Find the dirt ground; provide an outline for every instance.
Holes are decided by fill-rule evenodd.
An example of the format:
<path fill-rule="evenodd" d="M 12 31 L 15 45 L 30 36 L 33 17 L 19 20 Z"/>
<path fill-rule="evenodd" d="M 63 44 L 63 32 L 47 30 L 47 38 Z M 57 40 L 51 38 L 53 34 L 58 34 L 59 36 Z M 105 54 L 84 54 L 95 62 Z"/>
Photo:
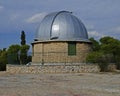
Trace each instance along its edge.
<path fill-rule="evenodd" d="M 120 72 L 119 74 L 115 73 L 83 73 L 65 74 L 12 74 L 4 72 L 0 72 L 0 96 L 120 96 Z"/>

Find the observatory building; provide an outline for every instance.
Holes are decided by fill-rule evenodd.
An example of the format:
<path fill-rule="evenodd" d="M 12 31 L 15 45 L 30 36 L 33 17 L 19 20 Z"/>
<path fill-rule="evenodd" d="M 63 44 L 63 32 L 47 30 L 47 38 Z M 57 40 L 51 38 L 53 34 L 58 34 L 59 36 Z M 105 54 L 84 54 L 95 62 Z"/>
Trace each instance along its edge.
<path fill-rule="evenodd" d="M 33 63 L 42 63 L 40 64 L 47 63 L 67 63 L 71 64 L 78 63 L 82 63 L 86 61 L 86 57 L 89 52 L 90 52 L 91 48 L 91 43 L 88 39 L 88 36 L 87 31 L 83 23 L 75 16 L 70 12 L 66 11 L 61 11 L 59 12 L 55 12 L 51 13 L 44 17 L 44 18 L 41 22 L 35 37 L 34 41 L 32 44 L 32 49 L 33 53 L 32 60 Z"/>

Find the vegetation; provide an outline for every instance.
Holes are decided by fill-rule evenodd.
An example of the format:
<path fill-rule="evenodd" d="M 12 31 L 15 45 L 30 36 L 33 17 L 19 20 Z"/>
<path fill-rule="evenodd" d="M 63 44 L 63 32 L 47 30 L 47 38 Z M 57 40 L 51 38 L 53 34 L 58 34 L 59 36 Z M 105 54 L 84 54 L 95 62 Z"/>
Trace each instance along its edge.
<path fill-rule="evenodd" d="M 0 71 L 2 71 L 6 70 L 6 65 L 7 63 L 12 64 L 28 64 L 26 63 L 31 62 L 31 57 L 32 56 L 28 55 L 28 51 L 30 47 L 30 46 L 26 44 L 25 36 L 26 38 L 25 33 L 23 30 L 21 33 L 21 45 L 17 44 L 10 45 L 9 48 L 5 49 L 7 48 L 1 49 L 0 50 Z"/>
<path fill-rule="evenodd" d="M 24 31 L 22 31 L 21 34 L 21 45 L 26 45 L 26 36 Z"/>
<path fill-rule="evenodd" d="M 100 50 L 100 46 L 99 42 L 94 39 L 95 38 L 90 38 L 89 40 L 91 41 L 93 45 L 92 46 L 92 50 L 95 51 L 99 51 Z"/>
<path fill-rule="evenodd" d="M 107 71 L 108 66 L 110 63 L 114 63 L 119 71 L 120 69 L 120 40 L 116 39 L 112 37 L 107 36 L 102 38 L 98 41 L 97 42 L 94 38 L 90 38 L 90 40 L 92 43 L 92 50 L 93 50 L 89 55 L 88 53 L 87 59 L 86 57 L 87 62 L 92 63 L 97 63 L 99 66 L 101 70 L 99 71 Z M 12 64 L 28 64 L 26 63 L 31 62 L 31 57 L 32 56 L 28 55 L 28 51 L 30 47 L 30 46 L 26 44 L 26 36 L 24 31 L 22 31 L 21 34 L 21 45 L 17 44 L 12 44 L 14 45 L 9 46 L 9 48 L 0 49 L 0 70 L 4 71 L 5 69 L 6 71 L 6 65 L 7 63 Z"/>
<path fill-rule="evenodd" d="M 30 57 L 31 59 L 31 56 L 28 56 L 28 51 L 30 46 L 28 45 L 23 45 L 21 46 L 17 44 L 16 45 L 12 45 L 8 48 L 7 53 L 7 59 L 9 64 L 26 64 L 31 61 Z"/>
<path fill-rule="evenodd" d="M 20 45 L 16 44 L 17 45 L 12 45 L 8 48 L 7 52 L 8 56 L 8 63 L 11 64 L 19 64 L 19 55 Z"/>
<path fill-rule="evenodd" d="M 105 54 L 109 54 L 113 57 L 112 61 L 116 64 L 118 70 L 119 69 L 120 71 L 120 58 L 119 60 L 120 56 L 120 41 L 116 39 L 115 39 L 112 37 L 105 37 L 100 39 L 101 45 L 101 49 Z"/>
<path fill-rule="evenodd" d="M 94 39 L 95 38 L 90 38 L 90 42 L 91 41 L 93 45 L 92 44 L 92 49 L 93 51 L 89 54 L 88 55 L 86 59 L 87 59 L 87 62 L 93 63 L 97 63 L 99 66 L 102 72 L 103 71 L 107 71 L 108 65 L 111 63 L 115 63 L 118 70 L 120 70 L 120 41 L 112 37 L 106 36 L 108 37 L 104 37 L 99 40 L 99 42 Z"/>
<path fill-rule="evenodd" d="M 2 51 L 0 48 L 0 71 L 5 71 L 6 70 L 7 58 L 7 53 L 5 47 Z"/>
<path fill-rule="evenodd" d="M 28 63 L 28 58 L 27 54 L 30 47 L 29 45 L 22 45 L 20 49 L 20 64 L 24 64 Z"/>
<path fill-rule="evenodd" d="M 28 63 L 28 58 L 27 54 L 30 47 L 29 45 L 26 45 L 26 36 L 24 31 L 22 31 L 21 34 L 21 42 L 20 55 L 20 64 L 24 64 Z"/>

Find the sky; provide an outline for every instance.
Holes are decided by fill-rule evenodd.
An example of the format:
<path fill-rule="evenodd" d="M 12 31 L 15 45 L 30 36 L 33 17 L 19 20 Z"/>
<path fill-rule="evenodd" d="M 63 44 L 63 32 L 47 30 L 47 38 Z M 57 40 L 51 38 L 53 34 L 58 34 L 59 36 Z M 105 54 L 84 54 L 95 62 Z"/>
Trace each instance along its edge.
<path fill-rule="evenodd" d="M 21 31 L 24 30 L 26 35 L 26 40 L 27 44 L 31 45 L 31 42 L 33 42 L 35 37 L 35 35 L 42 19 L 48 14 L 52 12 L 61 11 L 65 10 L 68 11 L 73 12 L 73 15 L 77 16 L 84 24 L 85 25 L 88 32 L 89 38 L 92 37 L 93 37 L 97 40 L 98 40 L 102 37 L 107 36 L 111 36 L 115 38 L 120 40 L 120 0 L 0 0 L 0 49 L 4 48 L 8 48 L 11 44 L 20 44 L 21 40 L 20 38 L 21 34 Z"/>

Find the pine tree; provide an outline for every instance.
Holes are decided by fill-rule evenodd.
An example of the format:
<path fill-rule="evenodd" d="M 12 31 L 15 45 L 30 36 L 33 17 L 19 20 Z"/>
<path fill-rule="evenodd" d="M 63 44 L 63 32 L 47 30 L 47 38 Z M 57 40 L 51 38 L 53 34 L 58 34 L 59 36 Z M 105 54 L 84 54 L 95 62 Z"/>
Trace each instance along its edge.
<path fill-rule="evenodd" d="M 22 31 L 21 34 L 21 40 L 20 53 L 20 64 L 27 64 L 27 63 L 31 61 L 29 60 L 28 62 L 28 55 L 27 54 L 30 47 L 30 46 L 26 44 L 26 36 L 24 31 Z"/>
<path fill-rule="evenodd" d="M 25 32 L 23 30 L 21 33 L 21 45 L 26 45 L 26 41 L 25 38 L 26 40 Z"/>

